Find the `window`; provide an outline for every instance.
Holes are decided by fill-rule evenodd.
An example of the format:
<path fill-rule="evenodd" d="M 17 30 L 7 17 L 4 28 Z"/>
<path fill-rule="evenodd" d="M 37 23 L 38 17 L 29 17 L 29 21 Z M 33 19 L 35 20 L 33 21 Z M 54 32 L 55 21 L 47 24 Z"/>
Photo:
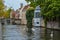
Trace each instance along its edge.
<path fill-rule="evenodd" d="M 36 23 L 39 24 L 39 22 Z"/>
<path fill-rule="evenodd" d="M 39 18 L 40 16 L 39 12 L 36 12 L 35 14 L 35 18 Z"/>

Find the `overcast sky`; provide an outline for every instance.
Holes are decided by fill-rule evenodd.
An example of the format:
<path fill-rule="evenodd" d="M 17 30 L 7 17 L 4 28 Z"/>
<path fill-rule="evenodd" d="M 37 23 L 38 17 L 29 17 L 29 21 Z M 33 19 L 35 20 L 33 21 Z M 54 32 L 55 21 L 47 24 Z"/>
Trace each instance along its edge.
<path fill-rule="evenodd" d="M 20 7 L 20 3 L 23 3 L 23 5 L 27 5 L 27 2 L 24 0 L 5 0 L 5 3 L 3 3 L 9 7 L 11 7 L 15 10 L 19 8 Z"/>

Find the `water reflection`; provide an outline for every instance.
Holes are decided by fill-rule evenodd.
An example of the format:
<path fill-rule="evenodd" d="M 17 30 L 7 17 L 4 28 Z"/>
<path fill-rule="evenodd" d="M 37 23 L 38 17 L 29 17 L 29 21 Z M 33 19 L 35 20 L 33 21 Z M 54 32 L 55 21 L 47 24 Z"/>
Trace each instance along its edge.
<path fill-rule="evenodd" d="M 4 26 L 3 30 L 4 28 L 3 35 L 3 39 L 6 40 L 12 40 L 10 39 L 17 40 L 15 39 L 20 40 L 42 40 L 41 37 L 41 31 L 40 33 L 41 29 L 38 27 L 39 28 L 33 27 L 32 29 L 28 28 L 28 31 L 26 27 L 27 26 L 23 26 L 19 25 L 20 26 L 12 25 L 8 25 Z"/>
<path fill-rule="evenodd" d="M 28 37 L 27 40 L 32 40 L 32 36 L 33 34 L 31 29 L 29 28 L 28 27 L 27 36 Z"/>
<path fill-rule="evenodd" d="M 28 30 L 27 34 L 28 38 L 28 40 L 40 40 L 40 28 L 33 27 L 33 28 Z"/>

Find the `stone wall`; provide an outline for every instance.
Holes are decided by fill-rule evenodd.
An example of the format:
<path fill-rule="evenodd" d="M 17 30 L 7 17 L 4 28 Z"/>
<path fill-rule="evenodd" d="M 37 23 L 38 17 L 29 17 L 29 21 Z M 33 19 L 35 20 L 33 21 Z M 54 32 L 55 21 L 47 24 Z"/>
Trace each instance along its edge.
<path fill-rule="evenodd" d="M 59 34 L 60 36 L 60 31 L 59 22 L 58 21 L 49 21 L 47 22 L 47 26 L 48 30 L 47 28 L 47 34 L 46 35 L 48 40 L 51 40 L 49 39 L 54 40 L 59 40 L 60 38 Z M 40 34 L 41 32 L 41 37 L 44 38 L 45 30 L 45 26 L 44 28 L 45 24 L 44 26 L 44 21 L 45 20 L 41 19 L 41 26 L 43 26 L 41 29 Z M 50 30 L 53 29 L 55 30 Z M 57 30 L 56 31 L 56 29 L 57 29 Z M 53 32 L 53 33 L 52 34 L 52 32 Z"/>
<path fill-rule="evenodd" d="M 47 22 L 47 28 L 49 28 L 60 29 L 59 24 L 59 22 L 57 21 L 51 21 Z"/>
<path fill-rule="evenodd" d="M 2 30 L 1 21 L 0 24 L 0 40 L 2 40 Z"/>

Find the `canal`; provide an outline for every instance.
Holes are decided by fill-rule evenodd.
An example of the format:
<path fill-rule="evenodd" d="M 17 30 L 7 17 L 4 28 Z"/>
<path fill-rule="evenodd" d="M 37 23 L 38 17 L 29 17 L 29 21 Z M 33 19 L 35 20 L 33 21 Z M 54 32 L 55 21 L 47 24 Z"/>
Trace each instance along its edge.
<path fill-rule="evenodd" d="M 39 27 L 33 27 L 32 30 L 29 29 L 26 27 L 26 25 L 4 25 L 4 26 L 2 26 L 3 27 L 2 29 L 3 29 L 2 34 L 3 36 L 2 36 L 2 40 L 44 40 L 45 37 L 44 37 L 44 29 Z M 60 31 L 57 30 L 51 30 L 49 29 L 47 30 L 47 40 L 60 40 L 60 36 L 59 36 L 60 35 Z M 54 33 L 52 33 L 53 31 Z M 52 34 L 51 33 L 52 33 Z M 54 34 L 54 35 L 53 34 Z M 51 36 L 51 37 L 50 36 Z"/>
<path fill-rule="evenodd" d="M 6 25 L 4 26 L 3 27 L 3 40 L 42 40 L 40 37 L 40 28 L 32 28 L 32 30 L 28 31 L 28 30 L 25 25 Z"/>

